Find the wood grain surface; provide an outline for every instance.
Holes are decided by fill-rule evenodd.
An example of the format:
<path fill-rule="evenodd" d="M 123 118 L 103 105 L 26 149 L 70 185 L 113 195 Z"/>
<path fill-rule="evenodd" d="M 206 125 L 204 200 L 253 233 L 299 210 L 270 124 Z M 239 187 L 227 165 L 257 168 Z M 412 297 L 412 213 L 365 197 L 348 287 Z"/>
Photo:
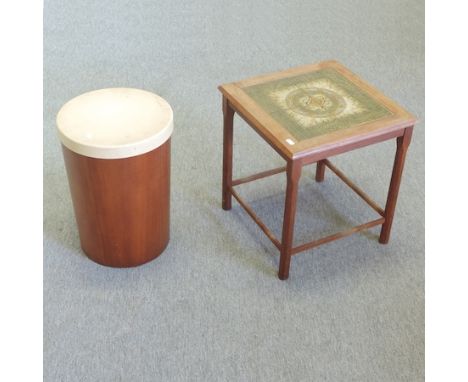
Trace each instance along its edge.
<path fill-rule="evenodd" d="M 78 154 L 62 146 L 82 249 L 90 259 L 100 264 L 113 267 L 133 267 L 150 261 L 163 252 L 169 242 L 170 204 L 170 139 L 155 150 L 138 156 L 120 159 L 95 159 Z"/>

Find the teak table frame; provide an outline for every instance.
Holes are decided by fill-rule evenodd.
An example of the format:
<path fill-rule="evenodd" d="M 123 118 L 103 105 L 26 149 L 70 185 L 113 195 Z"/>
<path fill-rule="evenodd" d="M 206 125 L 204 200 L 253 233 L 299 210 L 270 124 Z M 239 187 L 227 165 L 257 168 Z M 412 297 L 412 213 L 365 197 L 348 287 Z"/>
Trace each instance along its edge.
<path fill-rule="evenodd" d="M 306 66 L 286 71 L 225 85 L 219 87 L 223 95 L 224 132 L 223 147 L 223 167 L 222 206 L 224 210 L 230 210 L 232 205 L 232 196 L 236 199 L 276 247 L 280 250 L 279 278 L 284 281 L 289 275 L 291 256 L 326 243 L 346 237 L 352 234 L 382 224 L 379 240 L 382 244 L 388 244 L 407 150 L 410 143 L 415 120 L 413 116 L 397 105 L 335 61 L 329 61 L 318 64 Z M 332 136 L 329 142 L 314 140 L 290 147 L 283 142 L 289 137 L 273 123 L 242 91 L 242 87 L 251 84 L 315 70 L 331 66 L 345 75 L 382 102 L 392 113 L 392 117 L 367 126 L 358 126 L 349 133 Z M 317 163 L 315 179 L 319 182 L 323 181 L 326 166 L 334 173 L 382 217 L 326 237 L 293 247 L 293 238 L 298 188 L 302 167 L 313 163 Z M 329 157 L 391 139 L 396 139 L 397 147 L 385 209 L 380 207 L 363 191 L 359 188 L 328 160 Z M 286 160 L 286 166 L 266 171 L 236 180 L 232 180 L 233 134 L 233 119 L 235 112 L 241 117 L 273 148 Z M 286 172 L 287 182 L 283 224 L 281 241 L 273 234 L 235 190 L 235 186 L 276 174 Z"/>

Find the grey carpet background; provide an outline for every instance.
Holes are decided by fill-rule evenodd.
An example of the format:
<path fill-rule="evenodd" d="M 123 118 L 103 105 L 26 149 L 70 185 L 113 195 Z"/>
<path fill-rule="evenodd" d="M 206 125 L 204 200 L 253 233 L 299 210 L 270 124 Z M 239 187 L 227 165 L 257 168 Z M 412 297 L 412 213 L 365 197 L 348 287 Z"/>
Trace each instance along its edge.
<path fill-rule="evenodd" d="M 69 2 L 46 0 L 44 20 L 44 381 L 421 381 L 424 377 L 424 2 L 420 0 L 371 1 L 367 0 L 307 1 L 91 1 Z M 222 136 L 221 96 L 217 90 L 218 84 L 327 59 L 339 60 L 420 118 L 407 159 L 391 241 L 386 247 L 377 243 L 377 228 L 293 257 L 290 280 L 282 283 L 277 278 L 278 252 L 235 201 L 231 213 L 220 208 Z M 55 115 L 63 103 L 82 92 L 113 86 L 137 87 L 156 92 L 171 102 L 175 117 L 172 151 L 171 240 L 166 252 L 150 264 L 132 269 L 109 269 L 93 263 L 81 253 L 59 141 L 55 131 Z M 323 185 L 313 182 L 314 164 L 302 172 L 295 244 L 374 218 L 373 212 L 328 170 Z M 392 141 L 333 158 L 333 162 L 380 203 L 384 204 L 395 147 Z M 234 173 L 240 176 L 282 165 L 282 160 L 236 116 Z M 283 174 L 241 187 L 240 191 L 276 234 L 280 234 L 285 183 Z"/>

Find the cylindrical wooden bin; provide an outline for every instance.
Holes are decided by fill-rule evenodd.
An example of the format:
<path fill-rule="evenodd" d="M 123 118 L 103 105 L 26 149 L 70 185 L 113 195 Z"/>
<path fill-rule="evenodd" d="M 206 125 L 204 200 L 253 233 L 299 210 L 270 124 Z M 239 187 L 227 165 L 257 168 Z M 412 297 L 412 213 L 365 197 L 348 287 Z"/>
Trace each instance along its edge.
<path fill-rule="evenodd" d="M 82 249 L 90 259 L 100 264 L 113 267 L 132 267 L 148 262 L 163 252 L 169 242 L 170 206 L 170 139 L 173 129 L 173 113 L 169 104 L 157 95 L 143 90 L 126 88 L 113 88 L 93 91 L 76 97 L 64 105 L 57 115 L 57 125 L 62 147 Z"/>

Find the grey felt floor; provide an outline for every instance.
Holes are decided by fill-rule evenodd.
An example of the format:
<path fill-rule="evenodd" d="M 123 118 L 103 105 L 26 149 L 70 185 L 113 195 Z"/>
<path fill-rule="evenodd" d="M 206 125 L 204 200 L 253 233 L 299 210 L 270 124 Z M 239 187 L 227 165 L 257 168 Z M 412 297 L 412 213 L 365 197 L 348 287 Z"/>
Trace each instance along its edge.
<path fill-rule="evenodd" d="M 422 381 L 424 377 L 424 4 L 423 0 L 247 1 L 46 1 L 44 16 L 44 380 L 57 381 Z M 236 202 L 230 213 L 220 209 L 222 121 L 218 84 L 327 59 L 338 59 L 419 117 L 407 159 L 391 241 L 386 247 L 377 243 L 378 228 L 311 250 L 293 258 L 289 281 L 277 280 L 278 252 Z M 158 93 L 171 103 L 175 117 L 172 151 L 171 240 L 167 250 L 155 261 L 133 269 L 109 269 L 91 262 L 81 253 L 60 146 L 55 130 L 55 116 L 62 104 L 76 95 L 93 89 L 118 86 L 143 88 Z M 301 181 L 296 243 L 372 219 L 374 213 L 329 171 L 323 184 L 313 182 L 314 165 L 304 170 Z M 336 164 L 380 203 L 384 204 L 395 147 L 392 141 L 333 158 Z M 244 175 L 283 164 L 281 159 L 243 121 L 235 119 L 235 175 Z M 285 183 L 283 174 L 241 187 L 240 191 L 276 234 L 280 233 Z"/>

